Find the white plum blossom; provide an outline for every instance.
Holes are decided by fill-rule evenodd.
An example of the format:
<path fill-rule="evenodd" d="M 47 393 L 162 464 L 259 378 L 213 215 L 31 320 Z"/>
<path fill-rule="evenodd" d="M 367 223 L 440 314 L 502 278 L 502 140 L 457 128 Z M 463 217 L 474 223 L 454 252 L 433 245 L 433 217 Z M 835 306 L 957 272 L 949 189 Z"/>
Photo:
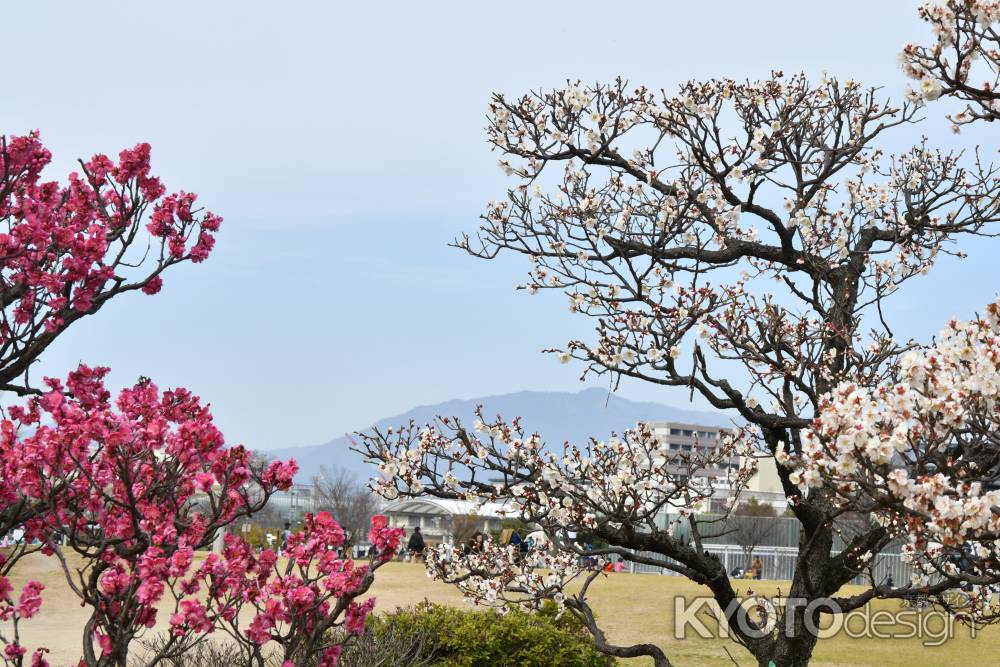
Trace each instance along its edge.
<path fill-rule="evenodd" d="M 905 44 L 900 55 L 900 63 L 905 73 L 918 81 L 917 90 L 909 89 L 907 98 L 933 101 L 945 94 L 968 103 L 964 111 L 950 115 L 953 131 L 958 131 L 961 125 L 983 120 L 995 120 L 1000 118 L 1000 97 L 995 93 L 1000 87 L 1000 34 L 997 30 L 1000 0 L 929 0 L 920 5 L 919 15 L 932 29 L 936 42 L 931 46 L 922 46 L 912 43 Z"/>
<path fill-rule="evenodd" d="M 792 480 L 806 491 L 828 484 L 844 498 L 882 516 L 883 523 L 910 542 L 914 567 L 938 569 L 948 554 L 975 551 L 984 562 L 998 568 L 996 541 L 1000 532 L 1000 299 L 986 306 L 984 314 L 970 321 L 951 320 L 932 345 L 901 355 L 894 379 L 869 389 L 852 382 L 842 383 L 824 398 L 812 428 L 803 433 L 805 445 Z M 939 544 L 939 563 L 925 550 L 928 544 Z M 1000 577 L 1000 568 L 990 576 Z"/>
<path fill-rule="evenodd" d="M 941 84 L 937 79 L 931 78 L 925 78 L 921 80 L 919 85 L 920 91 L 924 98 L 930 101 L 938 99 L 942 93 L 942 88 Z"/>
<path fill-rule="evenodd" d="M 414 424 L 386 433 L 362 434 L 365 452 L 381 461 L 382 477 L 372 481 L 376 492 L 389 499 L 412 494 L 415 487 L 471 501 L 474 506 L 501 502 L 505 515 L 537 526 L 545 535 L 547 548 L 524 553 L 488 541 L 482 553 L 442 545 L 428 554 L 428 573 L 459 585 L 468 596 L 482 604 L 529 603 L 544 598 L 573 599 L 563 589 L 574 580 L 594 569 L 580 565 L 581 547 L 565 536 L 582 531 L 613 534 L 623 525 L 654 524 L 665 510 L 682 514 L 704 511 L 720 482 L 739 491 L 754 474 L 758 465 L 750 450 L 752 439 L 746 431 L 734 430 L 713 447 L 694 455 L 672 451 L 645 422 L 609 439 L 578 447 L 566 444 L 560 453 L 541 447 L 541 436 L 524 432 L 519 422 L 478 418 L 468 433 L 456 419 L 442 419 L 439 424 L 419 428 Z M 489 470 L 498 481 L 487 485 L 473 480 L 473 470 Z M 608 553 L 627 560 L 634 557 L 628 550 L 614 549 Z M 734 460 L 741 461 L 737 471 L 721 473 Z"/>
<path fill-rule="evenodd" d="M 654 563 L 709 586 L 723 608 L 735 594 L 722 564 L 704 553 L 701 533 L 718 527 L 702 510 L 733 511 L 734 502 L 708 502 L 723 486 L 740 495 L 759 457 L 772 457 L 791 511 L 815 548 L 799 554 L 794 573 L 814 599 L 833 596 L 862 574 L 870 575 L 871 586 L 845 599 L 850 606 L 908 594 L 904 581 L 891 589 L 876 582 L 873 558 L 901 537 L 920 580 L 939 593 L 964 581 L 990 584 L 997 519 L 983 415 L 996 382 L 979 352 L 993 343 L 968 337 L 979 325 L 961 327 L 930 349 L 894 339 L 881 305 L 910 280 L 925 274 L 945 255 L 963 256 L 956 240 L 994 233 L 1000 220 L 1000 181 L 995 170 L 971 154 L 935 150 L 927 140 L 893 155 L 878 146 L 892 130 L 914 124 L 934 98 L 956 95 L 954 86 L 933 63 L 915 64 L 923 52 L 911 45 L 902 57 L 916 89 L 898 103 L 855 81 L 777 72 L 760 81 L 687 81 L 674 93 L 616 81 L 491 97 L 487 136 L 516 180 L 503 199 L 488 204 L 478 231 L 459 236 L 456 246 L 486 260 L 508 252 L 527 258 L 526 291 L 556 290 L 575 316 L 593 323 L 591 337 L 548 350 L 564 363 L 580 360 L 583 380 L 595 376 L 615 388 L 624 377 L 696 396 L 747 426 L 718 446 L 677 449 L 642 425 L 608 438 L 542 445 L 540 436 L 524 431 L 518 420 L 484 419 L 470 432 L 455 418 L 441 418 L 428 430 L 412 427 L 362 436 L 363 451 L 383 472 L 373 486 L 386 497 L 410 496 L 415 490 L 478 504 L 497 502 L 547 536 L 550 574 L 536 577 L 497 544 L 469 570 L 467 554 L 444 551 L 431 559 L 437 573 L 487 604 L 557 599 L 594 628 L 585 594 L 593 572 L 574 572 L 581 547 L 567 535 L 589 534 L 609 545 L 593 556 Z M 816 637 L 751 637 L 729 616 L 729 628 L 761 663 L 776 655 L 810 655 Z M 947 3 L 962 20 L 995 20 L 988 3 Z M 843 521 L 858 529 L 840 555 L 831 547 Z M 625 653 L 652 657 L 658 666 L 670 664 L 659 649 L 644 642 Z M 963 544 L 981 559 L 971 566 L 946 565 Z M 940 384 L 973 369 L 974 384 Z M 945 31 L 936 34 L 944 45 L 967 43 Z M 983 118 L 991 101 L 984 99 L 970 119 Z M 689 530 L 690 544 L 676 535 L 676 523 Z M 946 15 L 926 8 L 927 20 Z"/>

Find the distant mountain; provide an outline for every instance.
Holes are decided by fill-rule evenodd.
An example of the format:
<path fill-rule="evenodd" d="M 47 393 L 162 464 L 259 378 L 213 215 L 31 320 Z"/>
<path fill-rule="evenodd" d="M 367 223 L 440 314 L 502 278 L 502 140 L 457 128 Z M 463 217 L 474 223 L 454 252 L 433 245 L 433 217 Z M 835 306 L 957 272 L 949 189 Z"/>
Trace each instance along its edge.
<path fill-rule="evenodd" d="M 520 416 L 527 431 L 540 433 L 548 444 L 560 444 L 565 441 L 584 442 L 591 437 L 604 437 L 634 426 L 638 421 L 670 421 L 719 426 L 731 425 L 731 419 L 721 413 L 682 409 L 656 403 L 631 401 L 601 389 L 591 388 L 577 393 L 528 391 L 466 400 L 451 400 L 440 404 L 417 407 L 405 413 L 383 419 L 372 425 L 382 428 L 404 425 L 412 419 L 419 424 L 427 423 L 438 415 L 459 417 L 469 423 L 473 420 L 476 406 L 483 405 L 484 415 L 490 417 L 500 414 L 509 419 Z M 346 468 L 365 478 L 371 476 L 372 469 L 357 453 L 350 450 L 350 439 L 345 435 L 320 445 L 282 448 L 267 452 L 277 458 L 295 458 L 301 467 L 296 482 L 305 483 L 318 473 L 321 465 Z"/>

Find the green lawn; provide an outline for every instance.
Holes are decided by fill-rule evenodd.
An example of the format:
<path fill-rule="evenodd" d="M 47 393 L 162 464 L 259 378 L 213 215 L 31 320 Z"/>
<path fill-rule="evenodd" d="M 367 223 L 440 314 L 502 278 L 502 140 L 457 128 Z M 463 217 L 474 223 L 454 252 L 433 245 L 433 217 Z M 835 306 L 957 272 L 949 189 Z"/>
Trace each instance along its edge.
<path fill-rule="evenodd" d="M 664 649 L 673 663 L 681 667 L 732 667 L 733 663 L 725 651 L 726 647 L 741 665 L 756 665 L 743 649 L 731 641 L 702 639 L 694 636 L 680 641 L 672 638 L 674 598 L 680 595 L 690 599 L 704 594 L 704 589 L 682 578 L 654 575 L 612 574 L 592 587 L 593 603 L 602 626 L 612 641 L 624 642 L 653 641 Z M 955 638 L 937 647 L 925 647 L 920 639 L 853 639 L 843 634 L 820 643 L 812 663 L 818 667 L 874 665 L 881 667 L 942 667 L 956 665 L 974 666 L 1000 663 L 1000 627 L 980 630 L 976 639 L 970 639 L 968 629 L 957 625 L 954 630 Z M 427 578 L 420 564 L 392 563 L 380 570 L 374 589 L 380 610 L 410 604 L 426 599 L 436 602 L 467 605 L 453 588 Z M 784 582 L 741 582 L 742 590 L 752 586 L 758 592 L 770 594 L 785 586 Z M 875 609 L 897 610 L 900 606 L 895 602 L 878 602 Z M 624 661 L 629 667 L 651 664 L 651 660 Z M 936 625 L 931 629 L 941 632 Z"/>
<path fill-rule="evenodd" d="M 613 574 L 592 586 L 592 599 L 602 625 L 613 642 L 652 641 L 660 645 L 677 667 L 731 667 L 733 663 L 725 651 L 726 646 L 741 665 L 755 665 L 741 648 L 730 641 L 692 637 L 679 641 L 672 638 L 674 599 L 678 596 L 692 598 L 701 592 L 698 586 L 680 578 L 652 575 Z M 957 625 L 955 638 L 938 647 L 925 647 L 920 639 L 853 639 L 843 634 L 820 642 L 813 664 L 819 667 L 858 665 L 877 665 L 881 667 L 929 667 L 959 665 L 974 666 L 1000 663 L 1000 627 L 981 630 L 975 639 L 970 638 L 968 629 Z M 24 624 L 23 640 L 27 646 L 45 645 L 51 649 L 53 666 L 70 664 L 78 655 L 85 612 L 70 594 L 54 562 L 44 558 L 33 558 L 20 569 L 14 582 L 17 587 L 28 577 L 41 579 L 47 586 L 41 615 Z M 414 604 L 425 599 L 435 602 L 459 605 L 466 604 L 453 588 L 429 579 L 420 564 L 390 563 L 379 571 L 373 592 L 381 610 Z M 743 583 L 766 595 L 776 591 L 783 582 L 764 582 Z M 898 609 L 898 603 L 879 602 L 877 609 Z M 630 667 L 637 667 L 648 663 L 638 660 L 625 662 Z"/>

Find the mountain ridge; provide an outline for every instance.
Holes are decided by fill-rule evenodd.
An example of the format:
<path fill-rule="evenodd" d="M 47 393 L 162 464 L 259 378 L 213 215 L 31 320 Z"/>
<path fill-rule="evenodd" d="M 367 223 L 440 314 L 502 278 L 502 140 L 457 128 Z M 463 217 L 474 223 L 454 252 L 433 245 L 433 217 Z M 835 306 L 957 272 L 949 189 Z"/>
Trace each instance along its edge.
<path fill-rule="evenodd" d="M 420 424 L 430 421 L 437 415 L 458 417 L 468 421 L 473 418 L 475 407 L 482 404 L 484 415 L 490 417 L 500 414 L 509 419 L 520 416 L 527 431 L 540 433 L 547 443 L 581 442 L 591 437 L 604 437 L 634 426 L 639 421 L 669 421 L 727 427 L 733 420 L 723 413 L 682 408 L 646 401 L 633 401 L 599 388 L 589 388 L 578 392 L 552 392 L 527 390 L 468 399 L 450 399 L 439 403 L 420 405 L 402 413 L 381 419 L 359 430 L 400 426 L 412 420 Z M 265 453 L 278 458 L 297 458 L 300 468 L 296 483 L 308 483 L 322 465 L 345 468 L 366 479 L 374 471 L 357 453 L 350 450 L 351 435 L 344 435 L 320 444 L 278 448 Z"/>

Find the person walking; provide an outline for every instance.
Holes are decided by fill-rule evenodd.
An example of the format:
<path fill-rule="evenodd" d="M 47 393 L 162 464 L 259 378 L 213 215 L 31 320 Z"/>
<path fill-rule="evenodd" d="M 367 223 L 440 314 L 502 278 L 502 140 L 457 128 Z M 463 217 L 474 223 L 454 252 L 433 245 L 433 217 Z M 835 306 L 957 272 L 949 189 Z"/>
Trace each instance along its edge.
<path fill-rule="evenodd" d="M 278 555 L 283 556 L 285 555 L 288 547 L 288 541 L 292 533 L 290 522 L 286 521 L 284 524 L 284 528 L 281 534 L 281 538 Z"/>
<path fill-rule="evenodd" d="M 422 558 L 425 547 L 424 539 L 421 532 L 421 528 L 419 526 L 414 528 L 414 530 L 408 541 L 407 550 L 411 558 L 415 561 L 418 559 Z"/>

